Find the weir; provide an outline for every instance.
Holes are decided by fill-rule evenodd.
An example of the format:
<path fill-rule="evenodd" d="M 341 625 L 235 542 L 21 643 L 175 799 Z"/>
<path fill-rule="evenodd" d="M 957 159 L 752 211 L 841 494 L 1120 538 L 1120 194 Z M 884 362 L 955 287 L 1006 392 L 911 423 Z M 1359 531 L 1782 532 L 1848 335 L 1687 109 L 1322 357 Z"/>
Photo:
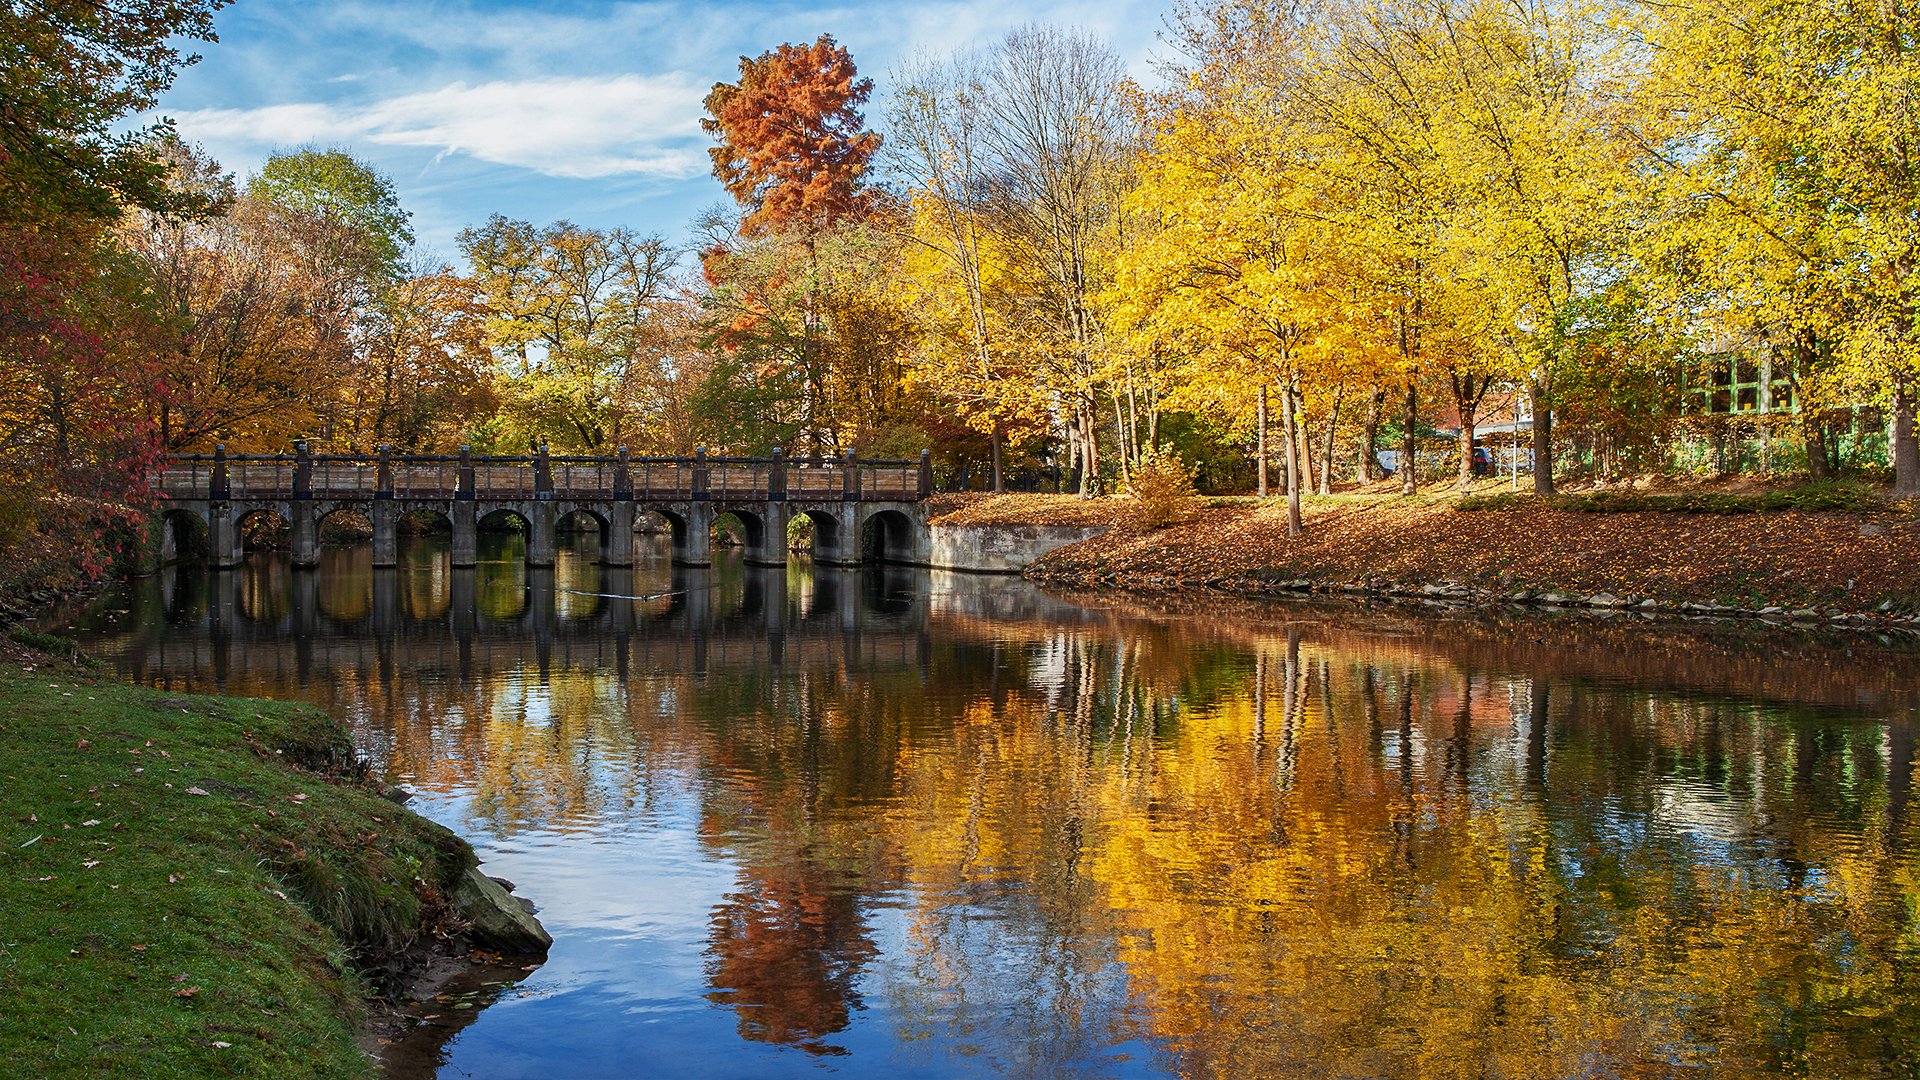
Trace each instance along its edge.
<path fill-rule="evenodd" d="M 297 568 L 318 565 L 322 524 L 343 510 L 363 514 L 371 526 L 374 566 L 395 565 L 401 519 L 426 512 L 444 518 L 452 532 L 451 561 L 456 568 L 476 565 L 480 528 L 513 519 L 526 534 L 525 561 L 532 566 L 552 566 L 561 524 L 579 515 L 592 520 L 599 531 L 603 566 L 633 565 L 635 523 L 641 514 L 656 513 L 671 527 L 673 563 L 696 567 L 712 564 L 711 529 L 716 517 L 731 513 L 743 526 L 746 562 L 762 566 L 783 566 L 788 556 L 788 526 L 797 515 L 811 519 L 814 560 L 831 566 L 857 566 L 869 561 L 932 566 L 933 547 L 922 502 L 934 492 L 930 454 L 923 450 L 918 460 L 865 460 L 850 450 L 839 456 L 790 458 L 777 448 L 766 458 L 714 457 L 699 449 L 692 457 L 630 457 L 623 447 L 615 456 L 554 456 L 544 448 L 525 456 L 476 455 L 464 446 L 457 455 L 396 454 L 384 447 L 375 455 L 313 455 L 303 442 L 290 454 L 228 454 L 223 444 L 211 455 L 171 455 L 160 476 L 158 562 L 178 561 L 187 520 L 205 530 L 208 563 L 229 570 L 243 560 L 245 525 L 258 514 L 276 515 L 291 527 L 292 561 Z"/>

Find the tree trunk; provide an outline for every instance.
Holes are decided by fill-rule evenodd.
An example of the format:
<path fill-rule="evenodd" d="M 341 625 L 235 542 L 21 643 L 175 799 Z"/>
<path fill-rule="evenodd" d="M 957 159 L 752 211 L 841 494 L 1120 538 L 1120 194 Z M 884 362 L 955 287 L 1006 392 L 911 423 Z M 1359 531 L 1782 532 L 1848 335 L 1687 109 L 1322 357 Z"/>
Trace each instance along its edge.
<path fill-rule="evenodd" d="M 1122 488 L 1130 487 L 1131 473 L 1132 466 L 1138 463 L 1127 428 L 1127 417 L 1117 387 L 1111 393 L 1115 414 L 1116 447 Z"/>
<path fill-rule="evenodd" d="M 1356 482 L 1365 485 L 1379 478 L 1379 470 L 1375 449 L 1385 397 L 1385 389 L 1375 389 L 1370 397 L 1363 427 L 1356 472 Z"/>
<path fill-rule="evenodd" d="M 1475 438 L 1475 423 L 1463 414 L 1458 439 L 1459 449 L 1461 456 L 1457 477 L 1458 486 L 1463 489 L 1470 487 L 1474 477 L 1473 468 L 1473 457 Z"/>
<path fill-rule="evenodd" d="M 1403 434 L 1401 456 L 1397 471 L 1400 476 L 1402 494 L 1413 495 L 1417 490 L 1415 454 L 1417 449 L 1417 389 L 1411 381 L 1406 388 L 1402 418 Z"/>
<path fill-rule="evenodd" d="M 1081 476 L 1080 495 L 1084 498 L 1095 498 L 1099 492 L 1099 462 L 1097 442 L 1097 432 L 1093 415 L 1093 402 L 1083 398 L 1076 407 L 1077 419 L 1082 445 L 1083 472 Z"/>
<path fill-rule="evenodd" d="M 996 421 L 991 436 L 993 490 L 996 494 L 1005 492 L 1004 467 L 1004 438 L 1002 425 Z"/>
<path fill-rule="evenodd" d="M 1464 374 L 1454 373 L 1449 376 L 1449 384 L 1455 400 L 1456 412 L 1460 423 L 1459 440 L 1460 461 L 1457 475 L 1458 485 L 1462 490 L 1470 487 L 1474 477 L 1474 455 L 1477 413 L 1491 380 L 1484 376 L 1479 379 L 1477 387 L 1475 376 L 1469 372 Z"/>
<path fill-rule="evenodd" d="M 1892 430 L 1890 442 L 1890 455 L 1895 476 L 1893 494 L 1896 499 L 1920 498 L 1920 439 L 1916 435 L 1916 408 L 1920 404 L 1912 376 L 1896 376 L 1892 408 Z"/>
<path fill-rule="evenodd" d="M 1297 409 L 1293 387 L 1289 384 L 1282 387 L 1283 418 L 1285 435 L 1285 479 L 1288 502 L 1288 527 L 1290 536 L 1298 536 L 1302 531 L 1300 496 L 1301 479 L 1297 450 L 1299 439 L 1296 421 Z"/>
<path fill-rule="evenodd" d="M 1550 496 L 1556 492 L 1553 475 L 1550 395 L 1543 371 L 1537 369 L 1529 374 L 1527 385 L 1532 422 L 1532 440 L 1534 489 L 1535 495 Z"/>
<path fill-rule="evenodd" d="M 1809 411 L 1802 414 L 1801 422 L 1810 480 L 1820 481 L 1832 479 L 1837 470 L 1831 437 L 1831 426 L 1825 414 Z"/>
<path fill-rule="evenodd" d="M 1267 407 L 1268 390 L 1263 381 L 1259 389 L 1256 406 L 1257 450 L 1256 455 L 1257 483 L 1257 495 L 1263 499 L 1269 495 L 1268 475 L 1269 469 Z"/>
<path fill-rule="evenodd" d="M 1127 427 L 1130 450 L 1136 467 L 1146 452 L 1156 448 L 1150 440 L 1144 448 L 1140 441 L 1141 427 L 1137 392 L 1131 362 L 1127 369 Z"/>
<path fill-rule="evenodd" d="M 1344 386 L 1337 388 L 1333 400 L 1324 441 L 1319 478 L 1319 495 L 1330 496 L 1335 450 L 1335 442 L 1340 409 L 1344 395 Z"/>

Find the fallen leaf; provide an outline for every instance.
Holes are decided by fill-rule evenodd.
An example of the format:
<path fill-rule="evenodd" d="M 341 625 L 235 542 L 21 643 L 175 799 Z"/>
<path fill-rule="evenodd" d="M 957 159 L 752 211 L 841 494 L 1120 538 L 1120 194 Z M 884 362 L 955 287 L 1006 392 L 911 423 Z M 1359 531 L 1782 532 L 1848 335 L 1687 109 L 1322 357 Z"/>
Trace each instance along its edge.
<path fill-rule="evenodd" d="M 185 789 L 186 794 L 198 796 L 209 796 L 209 792 L 197 786 L 191 786 Z"/>
<path fill-rule="evenodd" d="M 180 998 L 190 998 L 196 995 L 200 992 L 200 988 L 193 986 L 187 986 L 175 991 L 173 996 Z"/>
<path fill-rule="evenodd" d="M 229 1048 L 233 1045 L 229 1042 L 221 1041 L 213 1041 L 211 1044 L 212 1047 L 222 1049 Z"/>

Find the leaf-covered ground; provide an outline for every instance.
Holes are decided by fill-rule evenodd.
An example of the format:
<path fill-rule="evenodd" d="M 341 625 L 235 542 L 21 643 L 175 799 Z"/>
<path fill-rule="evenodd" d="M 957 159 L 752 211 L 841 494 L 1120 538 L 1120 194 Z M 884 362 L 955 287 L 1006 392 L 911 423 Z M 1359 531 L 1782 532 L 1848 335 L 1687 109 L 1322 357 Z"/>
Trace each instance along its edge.
<path fill-rule="evenodd" d="M 1137 511 L 1137 505 L 1132 499 L 1121 497 L 1086 499 L 1063 495 L 1022 493 L 951 493 L 932 496 L 927 502 L 929 524 L 952 526 L 1014 525 L 1021 524 L 1072 526 L 1110 526 L 1128 522 Z"/>
<path fill-rule="evenodd" d="M 1148 532 L 1123 523 L 1099 539 L 1061 549 L 1034 566 L 1030 576 L 1057 583 L 1155 588 L 1299 578 L 1329 583 L 1461 584 L 1479 588 L 1721 603 L 1741 607 L 1820 607 L 1867 612 L 1888 601 L 1901 610 L 1920 610 L 1920 518 L 1893 508 L 1872 512 L 1817 513 L 1786 511 L 1731 514 L 1636 511 L 1601 513 L 1561 509 L 1520 498 L 1491 509 L 1460 510 L 1452 502 L 1371 495 L 1307 500 L 1305 534 L 1289 538 L 1284 500 L 1240 500 L 1203 506 L 1188 523 Z"/>
<path fill-rule="evenodd" d="M 161 694 L 123 684 L 9 644 L 0 650 L 0 1059 L 8 1076 L 359 1076 L 374 1068 L 355 1041 L 364 990 L 354 971 L 376 969 L 432 926 L 442 890 L 471 864 L 472 852 L 452 834 L 406 812 L 353 778 L 351 749 L 339 724 L 309 707 L 262 701 Z"/>

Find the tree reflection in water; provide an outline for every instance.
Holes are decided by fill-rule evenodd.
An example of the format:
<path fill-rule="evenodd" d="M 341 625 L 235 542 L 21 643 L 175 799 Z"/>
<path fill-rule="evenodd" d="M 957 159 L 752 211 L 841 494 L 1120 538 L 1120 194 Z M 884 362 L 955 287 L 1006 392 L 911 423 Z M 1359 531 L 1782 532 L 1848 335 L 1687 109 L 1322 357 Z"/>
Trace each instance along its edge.
<path fill-rule="evenodd" d="M 350 549 L 313 575 L 263 560 L 227 577 L 162 576 L 91 643 L 135 676 L 163 686 L 312 697 L 353 720 L 360 741 L 387 771 L 460 802 L 465 827 L 531 844 L 659 842 L 680 803 L 694 806 L 690 841 L 734 875 L 710 900 L 697 997 L 729 1009 L 742 1044 L 796 1048 L 860 1071 L 1480 1076 L 1619 1075 L 1713 1068 L 1717 1073 L 1900 1074 L 1920 1069 L 1916 952 L 1920 878 L 1911 790 L 1919 664 L 1897 644 L 1726 628 L 1263 607 L 1055 601 L 1012 581 L 969 582 L 924 573 L 593 568 L 583 548 L 549 571 L 527 569 L 508 551 L 463 572 L 429 552 L 377 573 Z"/>

